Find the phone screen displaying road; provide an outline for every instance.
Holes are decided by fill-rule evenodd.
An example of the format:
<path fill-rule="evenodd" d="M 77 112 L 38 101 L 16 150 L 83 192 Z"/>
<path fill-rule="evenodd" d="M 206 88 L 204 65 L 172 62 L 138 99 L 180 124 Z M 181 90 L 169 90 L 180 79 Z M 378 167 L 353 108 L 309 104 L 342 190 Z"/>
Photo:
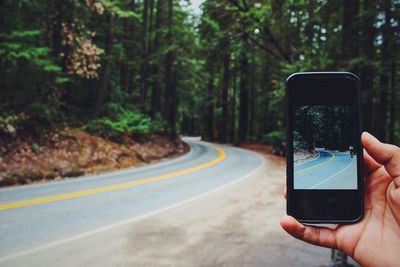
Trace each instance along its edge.
<path fill-rule="evenodd" d="M 355 106 L 334 105 L 329 106 L 313 105 L 300 105 L 293 108 L 293 129 L 294 171 L 294 189 L 357 189 L 357 159 L 355 143 L 356 135 L 356 110 Z"/>

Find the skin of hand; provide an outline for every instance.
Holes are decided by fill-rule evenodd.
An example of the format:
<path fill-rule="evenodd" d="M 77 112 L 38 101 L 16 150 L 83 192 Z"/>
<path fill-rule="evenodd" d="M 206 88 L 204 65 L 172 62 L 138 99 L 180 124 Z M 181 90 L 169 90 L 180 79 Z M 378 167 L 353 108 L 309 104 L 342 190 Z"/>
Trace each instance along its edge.
<path fill-rule="evenodd" d="M 294 237 L 315 245 L 338 249 L 342 250 L 364 267 L 373 266 L 400 266 L 400 148 L 396 146 L 382 143 L 375 138 L 371 134 L 364 132 L 361 138 L 364 149 L 365 181 L 365 211 L 364 218 L 356 224 L 342 225 L 333 230 L 321 227 L 305 226 L 292 217 L 288 216 L 283 217 L 280 222 L 282 228 L 288 233 Z"/>

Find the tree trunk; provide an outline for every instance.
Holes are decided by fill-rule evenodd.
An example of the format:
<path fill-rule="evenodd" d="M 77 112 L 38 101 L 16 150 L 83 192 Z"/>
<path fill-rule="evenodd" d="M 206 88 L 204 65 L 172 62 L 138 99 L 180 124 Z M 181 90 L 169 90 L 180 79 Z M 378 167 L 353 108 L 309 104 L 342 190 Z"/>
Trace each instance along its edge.
<path fill-rule="evenodd" d="M 214 74 L 212 69 L 210 69 L 210 76 L 208 82 L 207 91 L 206 106 L 205 127 L 205 134 L 206 140 L 213 140 L 214 124 L 214 101 L 213 97 L 214 93 Z"/>
<path fill-rule="evenodd" d="M 144 0 L 143 7 L 143 13 L 142 36 L 142 54 L 141 73 L 140 78 L 141 76 L 140 91 L 140 103 L 139 103 L 142 111 L 146 111 L 146 100 L 147 96 L 148 78 L 148 13 L 149 9 L 148 4 L 148 0 Z"/>
<path fill-rule="evenodd" d="M 229 44 L 227 44 L 224 49 L 223 61 L 223 65 L 222 90 L 222 96 L 221 103 L 222 111 L 222 115 L 220 123 L 220 139 L 219 137 L 220 142 L 225 143 L 227 139 L 227 135 L 228 113 L 228 93 L 230 76 L 230 72 L 229 68 L 230 64 L 230 55 Z"/>
<path fill-rule="evenodd" d="M 134 55 L 135 47 L 134 49 L 135 33 L 135 25 L 134 21 L 130 21 L 128 25 L 129 27 L 130 42 L 129 43 L 129 57 L 128 55 L 129 60 L 128 81 L 128 90 L 129 94 L 132 94 L 135 86 L 134 78 L 135 74 L 135 70 L 134 66 L 131 61 L 135 60 L 134 59 Z M 131 0 L 130 2 L 130 6 L 132 11 L 135 12 L 136 8 L 135 0 Z"/>
<path fill-rule="evenodd" d="M 248 116 L 248 92 L 249 80 L 248 82 L 249 76 L 249 65 L 247 53 L 248 47 L 248 38 L 247 33 L 243 33 L 242 38 L 243 45 L 241 53 L 240 79 L 240 103 L 239 126 L 238 141 L 243 142 L 247 140 Z"/>
<path fill-rule="evenodd" d="M 134 68 L 132 63 L 135 59 L 133 58 L 135 51 L 134 45 L 135 35 L 135 23 L 133 19 L 129 18 L 123 18 L 123 31 L 121 34 L 122 38 L 123 54 L 123 58 L 121 58 L 120 75 L 120 84 L 121 90 L 131 94 L 133 90 L 133 86 Z M 129 4 L 131 11 L 135 12 L 135 0 L 131 0 Z"/>
<path fill-rule="evenodd" d="M 362 22 L 362 29 L 360 38 L 361 46 L 361 52 L 364 59 L 364 63 L 361 69 L 361 81 L 363 100 L 363 120 L 363 126 L 366 131 L 374 132 L 375 128 L 373 124 L 373 120 L 372 116 L 373 112 L 373 88 L 374 72 L 372 62 L 374 59 L 375 50 L 374 49 L 374 44 L 375 36 L 374 25 L 376 13 L 376 9 L 372 0 L 364 0 Z"/>
<path fill-rule="evenodd" d="M 255 73 L 255 60 L 254 53 L 255 52 L 251 53 L 250 62 L 250 67 L 249 74 L 250 78 L 249 83 L 249 107 L 250 105 L 249 114 L 249 129 L 248 133 L 251 138 L 254 138 L 255 133 L 256 121 L 256 105 L 257 95 L 255 91 L 255 82 L 256 78 Z"/>
<path fill-rule="evenodd" d="M 166 67 L 165 80 L 165 91 L 164 100 L 165 98 L 164 112 L 167 124 L 168 131 L 171 136 L 176 136 L 176 119 L 177 101 L 177 97 L 175 85 L 175 72 L 173 67 L 175 59 L 175 53 L 172 49 L 173 43 L 173 0 L 168 0 L 168 11 L 167 22 L 168 28 L 167 39 L 168 51 L 166 57 L 165 63 Z"/>
<path fill-rule="evenodd" d="M 395 141 L 396 135 L 395 137 L 396 117 L 396 106 L 397 102 L 396 85 L 396 61 L 392 59 L 391 68 L 391 85 L 390 106 L 390 110 L 389 131 L 389 135 L 388 142 L 393 144 L 396 140 Z"/>
<path fill-rule="evenodd" d="M 262 119 L 262 128 L 261 133 L 264 134 L 271 132 L 273 128 L 272 123 L 271 115 L 269 111 L 269 106 L 268 106 L 270 101 L 269 96 L 269 87 L 270 75 L 269 64 L 269 60 L 265 54 L 263 64 L 263 73 L 262 78 L 263 88 L 262 92 L 263 98 L 263 109 L 262 107 L 263 113 L 261 117 Z M 262 136 L 259 137 L 262 138 Z"/>
<path fill-rule="evenodd" d="M 52 39 L 53 47 L 52 51 L 53 55 L 58 61 L 66 74 L 70 70 L 69 62 L 71 55 L 73 51 L 73 44 L 66 42 L 67 38 L 66 34 L 73 34 L 74 10 L 75 6 L 73 1 L 69 0 L 60 1 L 54 2 L 54 19 L 52 25 Z"/>
<path fill-rule="evenodd" d="M 391 21 L 390 10 L 390 0 L 386 0 L 384 8 L 385 14 L 385 22 L 383 26 L 382 40 L 381 51 L 381 72 L 379 80 L 380 86 L 380 98 L 379 114 L 378 137 L 383 141 L 387 141 L 388 123 L 387 124 L 388 115 L 387 117 L 388 109 L 388 99 L 389 87 L 390 57 L 389 50 L 390 46 L 391 30 L 390 19 Z"/>
<path fill-rule="evenodd" d="M 130 55 L 129 34 L 129 27 L 130 21 L 127 19 L 123 19 L 123 33 L 121 34 L 122 38 L 122 42 L 123 50 L 122 56 L 120 59 L 120 85 L 121 91 L 128 91 L 129 69 L 129 61 L 131 60 Z"/>
<path fill-rule="evenodd" d="M 160 80 L 158 76 L 159 74 L 159 68 L 158 64 L 154 64 L 152 69 L 153 73 L 152 87 L 151 104 L 151 109 L 150 114 L 152 118 L 155 118 L 157 114 L 161 111 L 161 89 Z M 157 5 L 157 11 L 155 25 L 155 30 L 154 49 L 154 53 L 157 53 L 159 51 L 160 41 L 160 30 L 162 22 L 163 12 L 163 0 L 158 0 Z"/>
<path fill-rule="evenodd" d="M 102 75 L 99 88 L 97 92 L 97 95 L 94 110 L 94 116 L 99 118 L 104 109 L 104 104 L 105 98 L 108 92 L 109 88 L 111 69 L 112 60 L 113 40 L 113 35 L 114 13 L 108 12 L 106 16 L 107 21 L 107 25 L 105 43 L 105 53 L 106 57 L 104 65 L 104 69 Z"/>
<path fill-rule="evenodd" d="M 359 48 L 359 34 L 358 36 L 359 28 L 359 0 L 343 0 L 342 4 L 343 8 L 342 35 L 342 57 L 344 65 L 349 71 L 356 72 L 357 69 L 349 64 L 351 60 L 355 59 L 359 54 L 358 50 Z"/>
<path fill-rule="evenodd" d="M 149 61 L 152 56 L 154 52 L 154 41 L 153 43 L 154 35 L 154 22 L 153 24 L 154 18 L 154 0 L 149 0 L 149 20 L 148 25 L 149 23 L 148 29 L 147 46 L 148 50 L 147 55 L 147 61 Z M 146 91 L 145 95 L 146 95 L 145 99 L 150 105 L 149 110 L 148 108 L 149 115 L 153 115 L 150 113 L 152 113 L 151 108 L 152 110 L 151 103 L 152 99 L 151 99 L 153 91 L 152 90 L 152 80 L 154 80 L 154 77 L 152 77 L 153 71 L 154 63 L 147 63 L 147 67 L 148 79 L 147 86 L 148 94 Z M 147 101 L 147 93 L 149 96 L 149 101 Z"/>
<path fill-rule="evenodd" d="M 230 133 L 230 141 L 233 143 L 235 143 L 236 124 L 236 101 L 237 81 L 237 65 L 238 67 L 237 59 L 237 55 L 235 55 L 234 65 L 233 70 L 233 74 L 232 76 L 233 78 L 231 102 L 231 119 L 230 124 L 231 122 Z"/>

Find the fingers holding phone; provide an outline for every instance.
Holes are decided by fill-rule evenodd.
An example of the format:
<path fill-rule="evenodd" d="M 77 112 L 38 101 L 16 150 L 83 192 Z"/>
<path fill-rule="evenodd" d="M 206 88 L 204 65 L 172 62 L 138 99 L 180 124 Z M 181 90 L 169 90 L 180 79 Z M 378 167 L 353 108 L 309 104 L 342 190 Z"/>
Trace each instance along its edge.
<path fill-rule="evenodd" d="M 375 161 L 373 169 L 377 170 L 383 165 L 387 173 L 385 176 L 379 176 L 381 177 L 385 177 L 387 185 L 383 189 L 386 193 L 387 198 L 389 206 L 398 224 L 400 225 L 400 148 L 396 146 L 388 144 L 382 143 L 377 139 L 369 133 L 365 132 L 362 136 L 362 141 L 368 156 L 372 158 Z"/>

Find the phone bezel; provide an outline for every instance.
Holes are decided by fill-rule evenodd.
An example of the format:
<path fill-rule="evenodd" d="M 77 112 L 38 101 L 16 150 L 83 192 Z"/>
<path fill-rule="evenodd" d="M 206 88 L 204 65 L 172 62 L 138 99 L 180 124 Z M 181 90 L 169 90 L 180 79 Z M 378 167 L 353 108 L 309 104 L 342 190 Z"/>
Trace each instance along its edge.
<path fill-rule="evenodd" d="M 293 74 L 286 79 L 287 123 L 287 202 L 287 214 L 293 216 L 303 223 L 322 224 L 330 223 L 335 224 L 345 224 L 358 222 L 363 218 L 364 212 L 364 193 L 363 170 L 363 149 L 361 143 L 361 135 L 362 131 L 361 124 L 361 103 L 360 80 L 356 75 L 348 72 L 302 72 Z M 293 101 L 290 96 L 289 90 L 291 90 L 290 85 L 293 81 L 299 79 L 310 83 L 310 86 L 314 86 L 311 81 L 315 81 L 315 79 L 327 79 L 333 81 L 337 81 L 341 79 L 351 79 L 355 84 L 355 104 L 357 111 L 357 122 L 356 124 L 358 145 L 357 146 L 357 176 L 358 186 L 357 190 L 320 190 L 311 190 L 293 189 L 293 182 L 294 175 L 293 170 L 293 154 L 292 131 L 293 121 L 291 108 L 293 107 Z M 338 216 L 338 212 L 322 218 L 315 218 L 299 216 L 299 211 L 296 211 L 296 203 L 302 198 L 306 197 L 308 202 L 310 199 L 331 198 L 336 202 L 343 201 L 339 199 L 345 195 L 345 199 L 350 199 L 358 202 L 352 203 L 351 212 L 351 216 L 343 215 Z"/>

